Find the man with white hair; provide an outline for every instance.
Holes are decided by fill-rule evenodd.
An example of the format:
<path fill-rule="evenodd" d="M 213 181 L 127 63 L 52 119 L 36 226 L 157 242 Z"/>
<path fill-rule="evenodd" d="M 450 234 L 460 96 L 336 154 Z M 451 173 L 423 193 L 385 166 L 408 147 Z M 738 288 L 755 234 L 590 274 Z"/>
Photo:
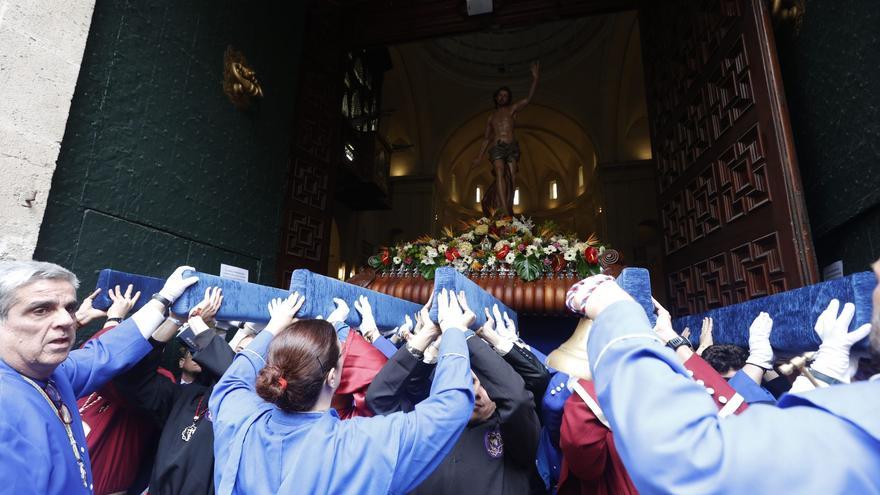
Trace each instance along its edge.
<path fill-rule="evenodd" d="M 848 332 L 855 308 L 848 302 L 838 314 L 838 301 L 833 301 L 817 322 L 816 329 L 822 341 L 811 368 L 827 378 L 818 389 L 784 395 L 776 406 L 756 404 L 740 415 L 722 418 L 704 388 L 692 382 L 672 351 L 659 341 L 640 306 L 610 278 L 599 275 L 580 282 L 569 293 L 569 307 L 594 320 L 587 347 L 599 403 L 611 426 L 621 458 L 639 493 L 856 493 L 861 494 L 880 493 L 880 374 L 865 382 L 850 384 L 850 348 L 870 333 L 874 352 L 880 352 L 880 284 L 873 291 L 873 322 Z M 880 281 L 880 261 L 872 267 Z"/>
<path fill-rule="evenodd" d="M 55 264 L 33 261 L 2 261 L 0 265 L 0 412 L 0 492 L 21 494 L 63 494 L 92 493 L 93 483 L 85 436 L 76 402 L 145 356 L 152 348 L 147 339 L 163 321 L 168 306 L 196 281 L 195 277 L 184 278 L 182 273 L 192 267 L 179 267 L 167 280 L 162 290 L 138 311 L 112 331 L 86 344 L 82 349 L 71 351 L 77 327 L 74 314 L 78 307 L 76 292 L 79 282 L 73 273 Z"/>

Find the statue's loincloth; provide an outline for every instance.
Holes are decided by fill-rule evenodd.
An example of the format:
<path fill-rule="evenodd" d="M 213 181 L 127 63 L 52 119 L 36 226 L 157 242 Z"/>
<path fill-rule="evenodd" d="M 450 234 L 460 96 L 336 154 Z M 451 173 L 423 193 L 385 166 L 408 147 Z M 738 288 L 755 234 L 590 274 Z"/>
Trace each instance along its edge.
<path fill-rule="evenodd" d="M 488 150 L 489 159 L 493 162 L 498 160 L 502 160 L 506 163 L 518 162 L 520 157 L 520 149 L 517 141 L 515 140 L 509 143 L 498 142 Z"/>

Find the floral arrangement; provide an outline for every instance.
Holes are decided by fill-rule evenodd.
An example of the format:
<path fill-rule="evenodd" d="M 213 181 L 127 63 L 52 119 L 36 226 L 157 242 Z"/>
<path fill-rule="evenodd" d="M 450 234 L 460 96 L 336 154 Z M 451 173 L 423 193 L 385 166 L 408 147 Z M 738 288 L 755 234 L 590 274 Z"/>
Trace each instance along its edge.
<path fill-rule="evenodd" d="M 551 222 L 546 222 L 536 229 L 534 222 L 524 216 L 495 219 L 483 218 L 464 223 L 462 231 L 456 234 L 450 227 L 444 227 L 440 238 L 423 237 L 411 242 L 381 249 L 380 253 L 369 258 L 368 264 L 379 273 L 418 273 L 426 279 L 431 280 L 437 267 L 451 266 L 460 272 L 468 274 L 513 273 L 527 281 L 562 272 L 583 278 L 601 272 L 599 261 L 606 249 L 593 234 L 585 241 L 578 240 L 573 234 L 560 234 L 557 227 Z"/>

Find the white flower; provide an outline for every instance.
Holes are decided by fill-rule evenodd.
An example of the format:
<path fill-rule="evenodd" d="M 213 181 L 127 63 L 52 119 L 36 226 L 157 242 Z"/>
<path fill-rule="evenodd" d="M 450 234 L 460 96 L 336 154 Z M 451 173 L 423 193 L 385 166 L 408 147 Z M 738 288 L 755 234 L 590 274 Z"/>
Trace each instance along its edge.
<path fill-rule="evenodd" d="M 461 241 L 458 245 L 458 250 L 461 255 L 466 256 L 473 252 L 473 248 L 472 244 L 466 241 Z"/>
<path fill-rule="evenodd" d="M 475 237 L 473 233 L 474 232 L 468 232 L 464 234 L 462 234 L 461 238 L 469 241 L 473 241 Z"/>
<path fill-rule="evenodd" d="M 577 242 L 574 247 L 574 249 L 578 252 L 583 252 L 586 247 L 587 247 L 586 243 L 581 242 Z"/>
<path fill-rule="evenodd" d="M 464 272 L 468 267 L 470 265 L 467 265 L 462 259 L 458 259 L 453 262 L 453 268 L 460 272 Z"/>
<path fill-rule="evenodd" d="M 486 264 L 489 266 L 494 266 L 496 263 L 496 258 L 494 255 L 490 255 L 487 259 Z"/>
<path fill-rule="evenodd" d="M 505 257 L 505 262 L 509 264 L 511 264 L 515 261 L 516 257 L 515 253 L 513 252 L 509 252 Z"/>
<path fill-rule="evenodd" d="M 400 264 L 402 261 L 400 257 L 395 256 L 392 261 L 396 265 Z"/>
<path fill-rule="evenodd" d="M 538 247 L 534 245 L 528 245 L 530 246 L 526 246 L 526 253 L 525 251 L 526 256 L 528 256 L 536 253 L 538 249 Z"/>
<path fill-rule="evenodd" d="M 403 250 L 406 251 L 410 250 L 412 248 L 412 244 L 408 243 L 403 246 Z"/>
<path fill-rule="evenodd" d="M 434 259 L 431 257 L 424 257 L 423 259 L 422 257 L 421 263 L 427 265 L 431 265 L 435 264 Z"/>
<path fill-rule="evenodd" d="M 572 249 L 569 249 L 564 252 L 563 257 L 566 261 L 574 261 L 576 258 L 576 251 Z"/>
<path fill-rule="evenodd" d="M 557 241 L 561 247 L 562 246 L 564 248 L 568 247 L 569 243 L 570 242 L 566 239 L 562 238 Z"/>
<path fill-rule="evenodd" d="M 448 247 L 446 244 L 439 244 L 441 245 L 437 246 L 437 251 L 442 254 L 443 253 L 444 253 L 447 251 Z"/>
<path fill-rule="evenodd" d="M 473 263 L 474 259 L 470 256 L 465 255 L 463 258 L 462 257 L 464 263 L 469 266 Z"/>
<path fill-rule="evenodd" d="M 434 247 L 429 247 L 426 249 L 426 253 L 427 257 L 434 258 L 438 256 L 438 250 L 433 248 Z M 445 253 L 445 248 L 444 251 Z"/>
<path fill-rule="evenodd" d="M 543 249 L 544 254 L 548 254 L 547 255 L 555 253 L 557 250 L 555 246 L 551 245 L 548 246 L 543 248 Z"/>
<path fill-rule="evenodd" d="M 510 244 L 508 241 L 504 240 L 499 240 L 494 246 L 494 250 L 497 251 L 501 250 L 504 246 L 509 246 Z"/>
<path fill-rule="evenodd" d="M 538 246 L 542 245 L 544 241 L 543 240 L 542 238 L 537 237 L 533 239 L 533 244 Z"/>

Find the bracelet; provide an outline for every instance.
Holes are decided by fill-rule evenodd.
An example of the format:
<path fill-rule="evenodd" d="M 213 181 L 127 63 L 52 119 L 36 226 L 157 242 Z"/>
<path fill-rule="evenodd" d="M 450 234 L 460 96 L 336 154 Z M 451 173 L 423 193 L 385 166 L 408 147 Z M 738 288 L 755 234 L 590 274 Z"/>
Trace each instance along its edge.
<path fill-rule="evenodd" d="M 123 319 L 120 317 L 109 317 L 105 320 L 108 322 L 112 322 L 121 323 Z"/>
<path fill-rule="evenodd" d="M 169 320 L 177 326 L 179 327 L 183 325 L 184 322 L 181 320 L 173 316 L 171 316 L 169 315 L 167 319 L 168 320 Z"/>
<path fill-rule="evenodd" d="M 160 302 L 166 309 L 166 310 L 172 305 L 172 301 L 171 301 L 163 296 L 159 293 L 156 293 L 152 295 L 151 299 Z"/>

